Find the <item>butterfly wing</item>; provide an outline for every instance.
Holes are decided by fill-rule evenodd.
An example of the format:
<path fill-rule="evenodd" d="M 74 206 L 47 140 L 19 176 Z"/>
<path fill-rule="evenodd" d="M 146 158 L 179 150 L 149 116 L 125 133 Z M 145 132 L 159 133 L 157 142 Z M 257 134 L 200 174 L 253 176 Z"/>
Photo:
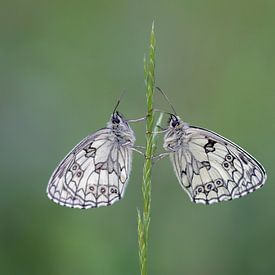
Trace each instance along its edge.
<path fill-rule="evenodd" d="M 234 143 L 211 131 L 198 127 L 190 126 L 186 131 L 186 135 L 188 139 L 188 143 L 175 152 L 171 153 L 171 159 L 178 179 L 181 185 L 188 194 L 192 201 L 198 203 L 209 204 L 222 201 L 234 199 L 245 195 L 258 189 L 265 183 L 266 177 L 265 171 L 261 164 L 244 150 Z"/>
<path fill-rule="evenodd" d="M 68 154 L 55 170 L 50 179 L 47 190 L 48 197 L 58 204 L 69 207 L 76 208 L 90 208 L 111 205 L 123 197 L 128 181 L 131 169 L 132 151 L 128 146 L 122 146 L 116 142 L 111 130 L 106 127 L 85 138 Z"/>

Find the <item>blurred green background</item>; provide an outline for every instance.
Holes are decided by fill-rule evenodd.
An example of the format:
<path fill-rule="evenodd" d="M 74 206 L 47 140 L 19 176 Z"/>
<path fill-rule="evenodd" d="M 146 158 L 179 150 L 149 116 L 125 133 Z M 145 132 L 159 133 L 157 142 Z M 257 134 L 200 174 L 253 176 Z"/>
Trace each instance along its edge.
<path fill-rule="evenodd" d="M 131 119 L 145 115 L 145 92 L 143 76 L 143 55 L 147 52 L 151 22 L 155 20 L 157 45 L 156 83 L 166 92 L 181 117 L 192 124 L 209 128 L 231 139 L 249 151 L 265 166 L 268 174 L 267 184 L 257 192 L 235 201 L 207 206 L 192 204 L 179 185 L 168 159 L 160 160 L 153 169 L 152 218 L 150 232 L 149 274 L 275 274 L 275 186 L 274 182 L 275 88 L 274 80 L 275 64 L 275 1 L 259 1 L 201 1 L 39 1 L 0 1 L 0 77 L 1 169 L 0 274 L 139 274 L 137 243 L 137 207 L 141 207 L 141 186 L 143 158 L 135 154 L 131 177 L 124 200 L 110 207 L 83 211 L 59 206 L 47 199 L 45 192 L 48 180 L 55 166 L 81 138 L 105 125 L 121 92 L 127 90 L 119 110 Z M 133 125 L 139 145 L 144 144 L 144 123 Z M 162 97 L 156 94 L 154 106 L 169 110 Z"/>

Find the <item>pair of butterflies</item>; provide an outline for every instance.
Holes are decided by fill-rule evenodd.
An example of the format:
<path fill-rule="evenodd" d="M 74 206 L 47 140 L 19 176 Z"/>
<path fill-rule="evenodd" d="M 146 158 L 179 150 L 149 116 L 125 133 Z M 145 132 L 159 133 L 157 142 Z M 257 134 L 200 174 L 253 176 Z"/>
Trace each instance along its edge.
<path fill-rule="evenodd" d="M 171 115 L 168 127 L 165 131 L 163 146 L 170 156 L 178 181 L 193 202 L 198 203 L 209 204 L 238 198 L 256 190 L 265 184 L 266 177 L 265 170 L 259 162 L 239 146 L 219 135 L 209 130 L 189 125 L 181 120 L 178 116 Z M 134 149 L 135 135 L 128 122 L 119 112 L 114 111 L 106 128 L 101 129 L 83 139 L 80 143 L 75 146 L 61 162 L 51 176 L 47 189 L 48 198 L 61 205 L 74 208 L 91 208 L 112 205 L 123 197 L 129 178 L 131 169 L 132 153 Z"/>

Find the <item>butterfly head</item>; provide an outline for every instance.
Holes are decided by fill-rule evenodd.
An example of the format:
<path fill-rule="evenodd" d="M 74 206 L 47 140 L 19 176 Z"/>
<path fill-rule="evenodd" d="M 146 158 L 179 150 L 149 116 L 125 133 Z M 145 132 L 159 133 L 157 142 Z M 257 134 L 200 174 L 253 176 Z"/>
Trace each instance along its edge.
<path fill-rule="evenodd" d="M 120 123 L 124 122 L 123 115 L 121 114 L 117 111 L 113 113 L 111 117 L 111 122 L 113 126 L 117 126 L 121 124 Z"/>
<path fill-rule="evenodd" d="M 169 128 L 177 130 L 177 129 L 181 128 L 183 123 L 182 122 L 179 117 L 172 114 L 171 114 L 168 122 L 169 124 Z"/>
<path fill-rule="evenodd" d="M 188 125 L 182 121 L 179 117 L 173 114 L 170 115 L 169 124 L 166 133 L 164 137 L 164 142 L 163 146 L 165 150 L 169 151 L 173 151 L 177 150 L 185 144 L 187 143 L 186 136 L 186 130 L 188 127 Z"/>
<path fill-rule="evenodd" d="M 129 142 L 132 144 L 134 143 L 135 139 L 134 134 L 127 121 L 122 114 L 117 111 L 115 111 L 111 116 L 111 118 L 107 125 L 107 127 L 111 129 L 121 143 Z"/>
<path fill-rule="evenodd" d="M 123 131 L 127 131 L 127 129 L 130 129 L 129 125 L 127 121 L 122 114 L 117 111 L 111 115 L 111 118 L 109 122 L 108 123 L 108 127 L 114 129 L 114 130 Z"/>

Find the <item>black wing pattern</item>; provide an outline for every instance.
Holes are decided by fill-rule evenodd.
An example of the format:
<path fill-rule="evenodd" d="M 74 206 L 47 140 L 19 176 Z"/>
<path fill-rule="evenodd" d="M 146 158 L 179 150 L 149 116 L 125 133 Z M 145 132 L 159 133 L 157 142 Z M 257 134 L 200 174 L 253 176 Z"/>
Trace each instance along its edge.
<path fill-rule="evenodd" d="M 197 203 L 210 204 L 222 201 L 234 199 L 245 195 L 261 187 L 265 182 L 266 178 L 266 174 L 264 169 L 260 163 L 244 150 L 234 143 L 211 131 L 198 127 L 190 126 L 186 131 L 186 135 L 190 137 L 189 142 L 179 150 L 171 153 L 171 158 L 178 180 L 193 202 Z"/>
<path fill-rule="evenodd" d="M 129 147 L 121 145 L 114 140 L 114 136 L 109 128 L 104 128 L 85 138 L 67 155 L 54 172 L 50 179 L 47 190 L 48 197 L 58 204 L 69 207 L 76 208 L 90 208 L 111 205 L 123 197 L 128 181 L 131 169 L 132 151 Z"/>

